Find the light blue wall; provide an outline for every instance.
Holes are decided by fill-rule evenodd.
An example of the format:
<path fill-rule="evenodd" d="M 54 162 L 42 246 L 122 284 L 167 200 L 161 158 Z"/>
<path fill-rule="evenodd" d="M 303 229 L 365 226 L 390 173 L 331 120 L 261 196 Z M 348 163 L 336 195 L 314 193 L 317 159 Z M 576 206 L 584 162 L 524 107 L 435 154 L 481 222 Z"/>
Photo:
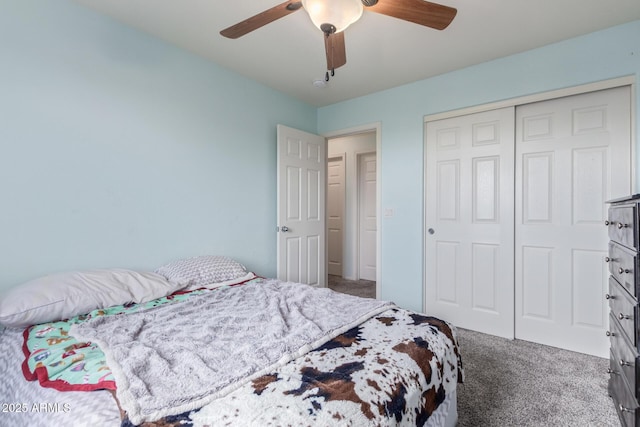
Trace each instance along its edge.
<path fill-rule="evenodd" d="M 275 125 L 279 123 L 313 132 L 326 133 L 381 121 L 382 206 L 394 209 L 394 217 L 382 219 L 382 297 L 414 310 L 422 309 L 423 117 L 429 114 L 628 75 L 640 76 L 640 21 L 316 110 L 316 109 L 68 1 L 0 0 L 0 291 L 41 274 L 72 269 L 110 267 L 149 269 L 175 257 L 219 252 L 233 256 L 261 275 L 275 276 Z"/>
<path fill-rule="evenodd" d="M 226 254 L 243 261 L 251 270 L 266 276 L 275 276 L 276 123 L 281 123 L 308 131 L 316 131 L 316 109 L 82 7 L 70 1 L 0 0 L 0 291 L 42 274 L 73 269 L 112 267 L 151 269 L 175 257 L 205 254 Z"/>
<path fill-rule="evenodd" d="M 382 219 L 382 291 L 381 298 L 392 300 L 404 307 L 416 310 L 422 310 L 423 242 L 423 121 L 425 115 L 537 93 L 630 75 L 637 79 L 640 74 L 640 20 L 635 22 L 453 72 L 422 81 L 318 109 L 318 133 L 328 133 L 381 121 L 381 178 L 382 208 L 394 208 L 394 217 Z M 640 106 L 640 91 L 636 91 L 635 106 Z M 637 115 L 634 122 L 640 122 Z"/>

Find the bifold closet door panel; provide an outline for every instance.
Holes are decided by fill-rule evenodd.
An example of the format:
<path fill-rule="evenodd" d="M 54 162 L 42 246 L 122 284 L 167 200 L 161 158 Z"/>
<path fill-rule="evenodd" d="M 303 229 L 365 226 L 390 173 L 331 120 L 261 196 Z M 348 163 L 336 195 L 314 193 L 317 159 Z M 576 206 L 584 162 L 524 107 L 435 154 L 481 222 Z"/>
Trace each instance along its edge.
<path fill-rule="evenodd" d="M 513 194 L 514 190 L 514 107 L 501 109 L 426 123 L 426 160 L 425 189 L 426 193 L 425 276 L 425 307 L 427 313 L 449 320 L 461 327 L 510 338 L 514 336 L 513 276 L 514 206 Z"/>
<path fill-rule="evenodd" d="M 604 296 L 607 291 L 608 268 L 604 260 L 608 252 L 607 215 L 605 201 L 631 193 L 630 110 L 630 87 L 622 87 L 525 105 L 516 107 L 515 260 L 515 293 L 516 337 L 527 340 L 603 357 L 609 357 L 609 343 L 605 334 L 608 323 L 608 308 Z"/>

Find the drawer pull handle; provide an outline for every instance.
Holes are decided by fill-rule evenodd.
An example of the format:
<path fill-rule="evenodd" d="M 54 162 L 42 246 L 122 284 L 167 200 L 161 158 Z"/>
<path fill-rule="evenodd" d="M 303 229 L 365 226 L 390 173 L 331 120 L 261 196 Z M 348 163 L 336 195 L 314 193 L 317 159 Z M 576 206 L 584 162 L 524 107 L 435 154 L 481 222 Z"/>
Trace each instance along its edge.
<path fill-rule="evenodd" d="M 618 270 L 618 273 L 621 274 L 630 273 L 630 270 L 628 269 L 623 269 L 621 266 Z"/>
<path fill-rule="evenodd" d="M 612 260 L 611 259 L 610 257 L 605 257 L 605 262 L 608 263 Z"/>
<path fill-rule="evenodd" d="M 610 331 L 606 331 L 606 335 L 607 337 L 611 337 L 615 336 L 615 333 L 614 333 Z"/>
<path fill-rule="evenodd" d="M 618 316 L 618 317 L 620 320 L 631 319 L 631 316 L 627 315 L 625 315 L 622 313 L 621 312 Z"/>
<path fill-rule="evenodd" d="M 621 367 L 626 366 L 632 366 L 632 364 L 623 360 L 624 359 L 620 359 L 619 363 Z"/>
<path fill-rule="evenodd" d="M 606 294 L 605 297 L 607 300 L 611 300 L 615 299 L 615 296 L 609 295 L 611 294 Z"/>
<path fill-rule="evenodd" d="M 608 368 L 607 371 L 608 374 L 619 374 L 616 371 L 610 368 Z"/>
<path fill-rule="evenodd" d="M 607 226 L 611 225 L 611 222 L 609 220 L 605 220 L 604 222 L 605 226 Z"/>
<path fill-rule="evenodd" d="M 618 229 L 627 228 L 628 226 L 628 224 L 618 223 L 617 226 Z"/>
<path fill-rule="evenodd" d="M 632 409 L 631 409 L 624 407 L 621 403 L 619 406 L 620 411 L 623 412 L 636 412 Z"/>

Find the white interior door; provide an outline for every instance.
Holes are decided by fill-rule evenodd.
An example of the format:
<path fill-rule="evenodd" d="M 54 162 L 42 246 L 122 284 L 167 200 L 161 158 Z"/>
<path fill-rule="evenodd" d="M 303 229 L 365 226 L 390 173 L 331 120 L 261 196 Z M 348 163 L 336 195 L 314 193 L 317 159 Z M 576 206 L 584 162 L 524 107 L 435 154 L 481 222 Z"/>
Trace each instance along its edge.
<path fill-rule="evenodd" d="M 339 276 L 343 276 L 343 251 L 344 229 L 345 195 L 345 155 L 328 158 L 327 193 L 327 229 L 328 259 L 328 274 Z"/>
<path fill-rule="evenodd" d="M 358 279 L 376 281 L 376 236 L 377 232 L 376 197 L 376 171 L 377 167 L 376 158 L 376 153 L 366 153 L 358 155 L 358 219 L 359 227 L 358 234 L 359 260 Z"/>
<path fill-rule="evenodd" d="M 604 261 L 607 251 L 606 200 L 631 194 L 630 111 L 630 87 L 622 87 L 520 106 L 516 110 L 517 125 L 516 130 L 516 337 L 540 343 L 604 357 L 609 357 L 609 340 L 605 335 L 608 307 L 605 301 L 608 273 Z"/>
<path fill-rule="evenodd" d="M 513 198 L 514 180 L 514 107 L 506 108 L 426 123 L 426 226 L 427 230 L 425 246 L 425 309 L 430 315 L 439 316 L 461 327 L 510 338 L 514 337 L 514 245 L 514 202 Z"/>
<path fill-rule="evenodd" d="M 279 279 L 319 286 L 326 286 L 325 236 L 325 192 L 327 160 L 325 138 L 281 125 L 277 125 L 277 213 L 278 227 L 277 250 L 277 275 Z"/>

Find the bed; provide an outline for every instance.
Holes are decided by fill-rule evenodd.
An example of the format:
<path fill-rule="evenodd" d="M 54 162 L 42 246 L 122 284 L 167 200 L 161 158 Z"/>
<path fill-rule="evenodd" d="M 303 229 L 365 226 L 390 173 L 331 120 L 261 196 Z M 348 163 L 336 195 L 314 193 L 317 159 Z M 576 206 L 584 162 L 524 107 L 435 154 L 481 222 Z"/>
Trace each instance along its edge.
<path fill-rule="evenodd" d="M 17 288 L 0 300 L 0 323 L 9 326 L 0 333 L 0 416 L 7 425 L 24 426 L 80 425 L 147 426 L 284 426 L 384 426 L 403 425 L 454 426 L 457 420 L 456 387 L 464 378 L 455 328 L 440 319 L 405 310 L 388 302 L 349 296 L 305 285 L 258 277 L 227 257 L 202 256 L 170 263 L 149 274 L 122 270 L 105 270 L 48 276 Z"/>

